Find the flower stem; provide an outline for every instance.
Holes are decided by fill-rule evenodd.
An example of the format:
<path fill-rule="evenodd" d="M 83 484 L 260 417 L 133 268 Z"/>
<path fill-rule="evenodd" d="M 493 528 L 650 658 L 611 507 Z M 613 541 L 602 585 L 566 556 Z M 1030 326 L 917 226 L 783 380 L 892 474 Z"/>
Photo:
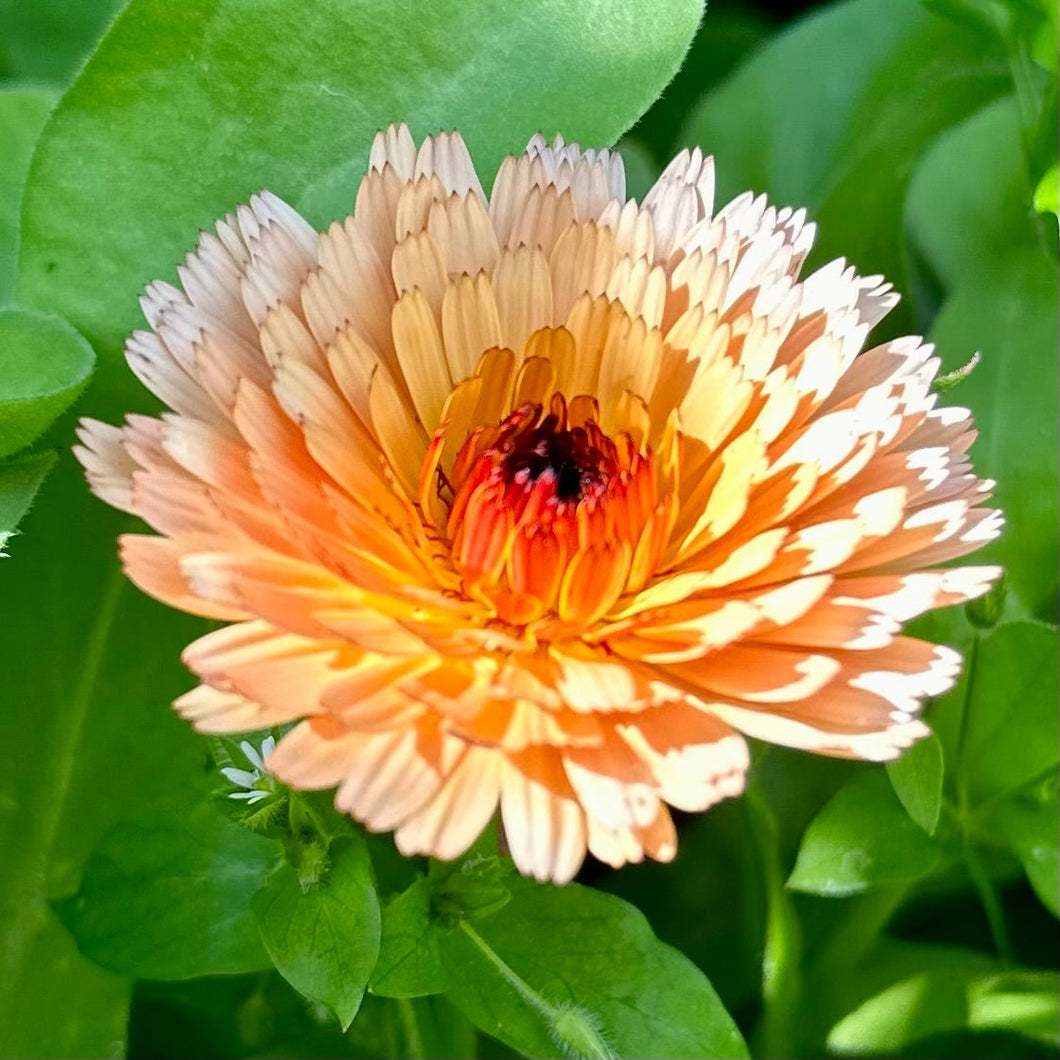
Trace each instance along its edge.
<path fill-rule="evenodd" d="M 776 822 L 771 808 L 756 784 L 751 783 L 745 796 L 765 878 L 768 908 L 762 974 L 763 1011 L 756 1032 L 758 1047 L 755 1054 L 767 1058 L 792 1055 L 795 1017 L 801 994 L 801 971 L 802 945 L 800 925 L 790 896 L 786 889 L 778 848 Z"/>
<path fill-rule="evenodd" d="M 407 998 L 396 999 L 397 1010 L 404 1038 L 404 1049 L 401 1054 L 411 1060 L 423 1060 L 427 1055 L 414 1007 L 412 1001 Z"/>
<path fill-rule="evenodd" d="M 1001 901 L 993 882 L 970 836 L 966 832 L 963 844 L 963 854 L 966 865 L 987 919 L 993 943 L 999 958 L 1004 965 L 1012 965 L 1014 958 L 1013 945 Z"/>

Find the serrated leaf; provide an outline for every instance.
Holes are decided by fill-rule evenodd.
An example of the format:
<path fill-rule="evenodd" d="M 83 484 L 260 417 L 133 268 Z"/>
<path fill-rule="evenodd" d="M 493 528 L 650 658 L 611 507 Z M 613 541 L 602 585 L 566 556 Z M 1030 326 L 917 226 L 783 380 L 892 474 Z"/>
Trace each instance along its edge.
<path fill-rule="evenodd" d="M 931 871 L 939 861 L 942 849 L 911 818 L 899 801 L 883 770 L 873 769 L 857 775 L 845 784 L 813 820 L 802 839 L 795 866 L 788 881 L 789 888 L 808 893 L 837 897 L 860 893 L 873 886 L 917 878 Z"/>
<path fill-rule="evenodd" d="M 177 979 L 252 971 L 270 966 L 249 910 L 250 898 L 277 862 L 278 846 L 226 821 L 207 803 L 189 810 L 186 806 L 161 807 L 112 828 L 90 859 L 78 894 L 56 904 L 60 919 L 76 937 L 80 950 L 101 966 L 133 977 L 157 979 Z"/>
<path fill-rule="evenodd" d="M 253 912 L 265 946 L 275 966 L 289 983 L 310 999 L 324 1005 L 334 1013 L 345 1031 L 357 1013 L 379 952 L 380 912 L 367 849 L 361 836 L 353 835 L 333 841 L 328 850 L 329 867 L 321 880 L 304 889 L 294 868 L 285 862 L 253 897 Z"/>
<path fill-rule="evenodd" d="M 0 465 L 0 556 L 4 556 L 6 543 L 14 533 L 20 521 L 29 509 L 45 477 L 55 461 L 55 453 L 47 453 Z"/>
<path fill-rule="evenodd" d="M 739 1032 L 706 978 L 680 953 L 656 939 L 643 915 L 622 900 L 576 885 L 555 888 L 514 877 L 510 879 L 511 901 L 499 912 L 474 923 L 473 929 L 502 962 L 551 1006 L 573 1006 L 590 1020 L 596 1033 L 620 1056 L 711 1057 L 741 1058 L 748 1054 Z M 446 995 L 480 1028 L 528 1056 L 555 1057 L 566 1055 L 545 1020 L 459 925 L 438 929 L 438 942 L 449 983 Z"/>
<path fill-rule="evenodd" d="M 93 350 L 76 330 L 57 316 L 27 310 L 9 308 L 0 310 L 0 457 L 16 452 L 33 442 L 70 405 L 83 389 L 91 372 L 94 361 Z"/>

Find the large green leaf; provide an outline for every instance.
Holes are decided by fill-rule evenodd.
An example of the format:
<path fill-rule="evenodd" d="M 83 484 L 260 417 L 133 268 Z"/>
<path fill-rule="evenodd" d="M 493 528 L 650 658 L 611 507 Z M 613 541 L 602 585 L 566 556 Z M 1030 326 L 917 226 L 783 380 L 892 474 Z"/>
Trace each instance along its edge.
<path fill-rule="evenodd" d="M 252 971 L 270 966 L 249 909 L 251 897 L 277 863 L 277 845 L 226 820 L 208 801 L 190 809 L 182 803 L 155 809 L 112 828 L 90 859 L 78 894 L 58 904 L 59 914 L 85 954 L 104 967 L 139 978 L 174 979 Z"/>
<path fill-rule="evenodd" d="M 0 306 L 10 300 L 14 290 L 22 190 L 32 151 L 56 98 L 56 93 L 46 88 L 0 89 L 0 156 L 4 161 L 0 169 Z"/>
<path fill-rule="evenodd" d="M 642 914 L 619 899 L 574 884 L 559 889 L 514 877 L 508 881 L 511 900 L 496 914 L 438 929 L 439 945 L 448 978 L 447 996 L 480 1028 L 529 1056 L 554 1057 L 572 1054 L 556 1039 L 557 1028 L 527 996 L 527 988 L 551 1010 L 565 1013 L 572 1036 L 588 1032 L 619 1056 L 712 1057 L 736 1058 L 748 1055 L 738 1030 L 702 973 L 684 957 L 655 938 Z"/>
<path fill-rule="evenodd" d="M 33 442 L 74 400 L 83 389 L 93 366 L 94 356 L 91 347 L 69 324 L 55 316 L 27 310 L 9 308 L 0 310 L 0 457 L 16 452 Z"/>
<path fill-rule="evenodd" d="M 788 886 L 799 891 L 834 897 L 856 894 L 874 886 L 917 878 L 932 870 L 939 861 L 940 851 L 937 845 L 910 817 L 896 796 L 883 770 L 871 769 L 857 775 L 842 788 L 813 821 L 804 836 Z"/>
<path fill-rule="evenodd" d="M 366 846 L 361 836 L 354 834 L 335 840 L 329 847 L 327 869 L 320 880 L 302 882 L 293 865 L 285 862 L 253 897 L 253 911 L 266 949 L 280 973 L 300 992 L 334 1012 L 344 1031 L 356 1015 L 379 951 L 380 911 Z"/>
<path fill-rule="evenodd" d="M 25 196 L 21 286 L 22 299 L 66 314 L 100 349 L 112 350 L 137 320 L 135 294 L 146 281 L 170 272 L 200 229 L 263 186 L 302 205 L 317 224 L 349 210 L 374 131 L 404 119 L 421 135 L 444 126 L 461 128 L 486 180 L 507 151 L 518 150 L 539 127 L 594 144 L 612 142 L 645 110 L 676 70 L 701 15 L 701 0 L 590 2 L 485 0 L 477 4 L 445 0 L 408 8 L 366 0 L 319 0 L 295 7 L 285 0 L 190 0 L 176 8 L 167 0 L 132 0 L 54 113 L 36 154 Z"/>

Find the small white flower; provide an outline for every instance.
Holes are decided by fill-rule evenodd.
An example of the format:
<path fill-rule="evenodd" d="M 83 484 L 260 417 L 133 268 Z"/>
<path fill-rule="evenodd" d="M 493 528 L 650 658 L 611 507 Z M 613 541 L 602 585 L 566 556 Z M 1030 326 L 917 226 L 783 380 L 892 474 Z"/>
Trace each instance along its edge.
<path fill-rule="evenodd" d="M 246 801 L 249 806 L 264 799 L 275 791 L 274 780 L 265 772 L 264 761 L 275 749 L 275 740 L 271 735 L 263 740 L 259 751 L 248 741 L 241 741 L 240 747 L 247 761 L 252 768 L 248 770 L 232 767 L 221 768 L 221 773 L 230 783 L 244 790 L 230 792 L 229 798 Z"/>

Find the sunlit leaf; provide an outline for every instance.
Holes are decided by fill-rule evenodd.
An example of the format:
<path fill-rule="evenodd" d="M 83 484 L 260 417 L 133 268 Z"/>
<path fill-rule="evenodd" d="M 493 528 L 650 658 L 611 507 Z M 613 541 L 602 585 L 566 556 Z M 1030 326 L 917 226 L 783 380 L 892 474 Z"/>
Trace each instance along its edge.
<path fill-rule="evenodd" d="M 883 770 L 868 770 L 857 775 L 843 787 L 810 824 L 803 839 L 788 885 L 793 890 L 834 897 L 856 894 L 872 886 L 917 878 L 931 871 L 940 861 L 941 849 L 910 816 L 898 799 Z"/>
<path fill-rule="evenodd" d="M 1056 974 L 1026 971 L 995 975 L 983 975 L 956 969 L 949 971 L 927 972 L 896 983 L 867 1001 L 835 1026 L 828 1038 L 829 1049 L 839 1054 L 869 1056 L 889 1055 L 911 1043 L 942 1033 L 958 1030 L 1007 1030 L 1051 1044 L 1057 1042 L 1058 982 Z"/>

